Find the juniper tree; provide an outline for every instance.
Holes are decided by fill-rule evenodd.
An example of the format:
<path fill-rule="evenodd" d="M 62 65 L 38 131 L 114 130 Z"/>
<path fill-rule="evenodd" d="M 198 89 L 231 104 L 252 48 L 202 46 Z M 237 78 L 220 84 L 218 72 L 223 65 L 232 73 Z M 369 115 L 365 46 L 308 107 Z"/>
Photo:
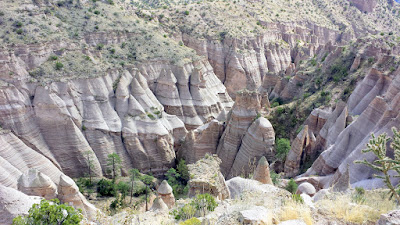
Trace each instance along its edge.
<path fill-rule="evenodd" d="M 378 158 L 372 162 L 370 162 L 365 159 L 361 161 L 355 161 L 355 163 L 359 163 L 364 164 L 377 171 L 381 172 L 384 175 L 375 175 L 375 177 L 382 179 L 386 185 L 389 189 L 390 198 L 395 197 L 398 203 L 400 203 L 400 198 L 399 194 L 400 189 L 400 185 L 393 185 L 390 179 L 389 171 L 391 170 L 396 171 L 398 175 L 394 177 L 398 177 L 400 174 L 400 132 L 396 128 L 392 128 L 393 134 L 393 138 L 388 137 L 386 133 L 381 134 L 377 137 L 372 133 L 372 138 L 367 145 L 367 148 L 361 151 L 365 153 L 371 152 Z M 388 142 L 392 142 L 390 145 L 394 152 L 394 159 L 387 156 L 387 149 L 386 147 Z"/>

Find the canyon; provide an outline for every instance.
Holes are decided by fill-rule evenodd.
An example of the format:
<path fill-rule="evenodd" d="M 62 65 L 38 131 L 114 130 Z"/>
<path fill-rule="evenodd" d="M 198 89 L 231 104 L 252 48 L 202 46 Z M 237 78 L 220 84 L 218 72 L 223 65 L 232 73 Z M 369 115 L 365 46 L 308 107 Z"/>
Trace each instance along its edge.
<path fill-rule="evenodd" d="M 387 0 L 287 1 L 280 6 L 279 1 L 240 1 L 232 3 L 212 2 L 181 4 L 175 2 L 176 11 L 165 7 L 146 8 L 120 1 L 113 2 L 5 0 L 0 19 L 2 40 L 0 46 L 0 203 L 1 223 L 10 224 L 13 217 L 26 212 L 31 204 L 40 202 L 38 196 L 48 199 L 56 197 L 62 201 L 83 209 L 83 214 L 90 219 L 96 218 L 97 210 L 80 192 L 73 179 L 86 176 L 88 172 L 87 156 L 91 158 L 91 171 L 95 177 L 109 177 L 107 156 L 113 153 L 118 154 L 122 162 L 118 174 L 128 177 L 130 168 L 160 178 L 181 159 L 185 159 L 192 171 L 209 169 L 202 160 L 206 156 L 216 158 L 211 164 L 214 169 L 208 174 L 197 171 L 196 176 L 189 181 L 189 195 L 193 196 L 205 186 L 221 201 L 235 195 L 235 185 L 246 185 L 238 176 L 248 177 L 255 171 L 260 158 L 264 167 L 256 173 L 269 174 L 270 168 L 288 178 L 295 178 L 298 183 L 306 181 L 312 184 L 317 191 L 331 187 L 339 180 L 348 178 L 352 188 L 361 187 L 368 190 L 385 187 L 382 180 L 374 177 L 375 171 L 353 161 L 365 159 L 373 161 L 375 155 L 361 153 L 371 138 L 371 133 L 392 135 L 392 127 L 399 128 L 400 92 L 400 4 Z M 295 126 L 279 130 L 276 116 L 282 108 L 292 109 L 296 105 L 305 116 L 296 119 Z M 277 160 L 275 142 L 283 135 L 291 141 L 291 147 L 284 161 Z M 256 187 L 266 193 L 266 186 Z M 231 16 L 233 22 L 223 21 Z M 283 196 L 288 194 L 272 189 Z M 146 6 L 151 4 L 146 1 L 140 1 Z M 393 155 L 393 149 L 389 148 L 389 155 Z"/>

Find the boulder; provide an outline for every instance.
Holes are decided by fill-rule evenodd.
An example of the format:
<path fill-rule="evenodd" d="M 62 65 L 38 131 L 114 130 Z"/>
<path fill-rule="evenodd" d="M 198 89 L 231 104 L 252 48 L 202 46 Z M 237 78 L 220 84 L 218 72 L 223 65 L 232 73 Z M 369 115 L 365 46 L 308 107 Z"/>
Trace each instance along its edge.
<path fill-rule="evenodd" d="M 175 204 L 175 200 L 172 187 L 170 186 L 166 180 L 163 180 L 159 187 L 158 186 L 157 191 L 159 195 L 163 202 L 164 203 L 169 207 L 167 208 L 172 208 Z"/>
<path fill-rule="evenodd" d="M 264 184 L 273 184 L 270 175 L 269 166 L 268 162 L 264 156 L 259 160 L 259 161 L 255 171 L 253 179 L 258 181 Z"/>
<path fill-rule="evenodd" d="M 315 208 L 312 198 L 307 194 L 304 193 L 299 196 L 303 199 L 305 206 L 306 204 L 309 208 L 314 209 L 315 209 Z"/>
<path fill-rule="evenodd" d="M 237 198 L 241 196 L 245 193 L 247 192 L 252 193 L 261 193 L 262 196 L 272 196 L 277 199 L 280 198 L 284 199 L 286 198 L 290 198 L 291 194 L 287 191 L 269 184 L 263 184 L 257 181 L 249 179 L 245 179 L 240 177 L 236 177 L 227 181 L 226 183 L 229 189 L 230 195 L 231 193 L 231 198 Z"/>
<path fill-rule="evenodd" d="M 221 162 L 217 155 L 210 155 L 206 154 L 204 158 L 200 160 L 193 164 L 189 164 L 188 167 L 190 176 L 189 185 L 189 196 L 194 196 L 198 193 L 208 193 L 221 200 L 222 200 L 230 197 L 229 191 L 226 185 L 225 180 L 219 169 Z"/>
<path fill-rule="evenodd" d="M 323 199 L 330 194 L 330 193 L 328 189 L 322 189 L 316 193 L 313 197 L 313 201 L 316 202 Z"/>
<path fill-rule="evenodd" d="M 303 182 L 305 183 L 300 184 L 297 189 L 296 194 L 306 194 L 312 197 L 313 196 L 315 195 L 316 191 L 315 187 L 311 184 L 307 182 Z"/>
<path fill-rule="evenodd" d="M 400 224 L 400 210 L 395 210 L 381 215 L 379 220 L 377 221 L 376 225 L 396 225 Z"/>
<path fill-rule="evenodd" d="M 28 171 L 21 175 L 21 176 L 18 180 L 18 190 L 28 195 L 40 196 L 48 200 L 50 200 L 56 198 L 57 194 L 57 188 L 53 181 L 47 176 L 36 169 L 29 169 Z"/>
<path fill-rule="evenodd" d="M 256 206 L 252 208 L 247 210 L 240 211 L 240 215 L 239 219 L 241 224 L 248 225 L 270 224 L 272 223 L 272 218 L 271 213 L 269 210 L 262 206 Z"/>

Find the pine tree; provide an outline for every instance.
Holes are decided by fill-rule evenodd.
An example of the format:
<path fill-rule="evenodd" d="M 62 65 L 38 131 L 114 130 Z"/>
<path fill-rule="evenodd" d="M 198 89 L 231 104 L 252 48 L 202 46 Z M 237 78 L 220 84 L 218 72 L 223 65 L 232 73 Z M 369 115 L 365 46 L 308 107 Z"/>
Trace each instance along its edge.
<path fill-rule="evenodd" d="M 121 166 L 121 162 L 122 162 L 120 158 L 116 153 L 113 153 L 108 155 L 107 164 L 108 168 L 110 169 L 112 173 L 112 178 L 114 182 L 116 177 L 117 176 L 117 172 L 116 172 Z"/>

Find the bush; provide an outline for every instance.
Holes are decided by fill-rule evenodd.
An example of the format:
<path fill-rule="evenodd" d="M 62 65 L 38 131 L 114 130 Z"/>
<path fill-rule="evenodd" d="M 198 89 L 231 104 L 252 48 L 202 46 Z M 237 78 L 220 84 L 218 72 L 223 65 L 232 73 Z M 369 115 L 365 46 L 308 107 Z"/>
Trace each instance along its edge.
<path fill-rule="evenodd" d="M 179 225 L 201 225 L 201 221 L 195 217 L 192 218 L 187 220 L 183 222 L 179 223 Z"/>
<path fill-rule="evenodd" d="M 291 147 L 290 145 L 290 141 L 288 139 L 284 138 L 278 138 L 276 141 L 276 158 L 282 161 L 284 161 L 285 160 L 287 155 L 289 152 Z"/>
<path fill-rule="evenodd" d="M 121 181 L 116 185 L 116 189 L 122 194 L 122 198 L 124 198 L 128 195 L 131 188 L 129 184 L 129 183 Z"/>
<path fill-rule="evenodd" d="M 290 179 L 290 180 L 285 188 L 288 191 L 293 194 L 295 194 L 297 190 L 298 186 L 296 182 L 292 179 Z"/>
<path fill-rule="evenodd" d="M 188 190 L 187 185 L 188 180 L 189 182 L 190 176 L 188 170 L 188 168 L 185 162 L 185 160 L 181 159 L 183 160 L 180 160 L 177 166 L 177 169 L 171 168 L 165 173 L 166 180 L 173 189 L 173 192 L 175 196 L 182 195 L 186 195 Z"/>
<path fill-rule="evenodd" d="M 58 59 L 58 57 L 54 55 L 53 55 L 48 58 L 53 61 L 54 61 Z"/>
<path fill-rule="evenodd" d="M 80 209 L 77 210 L 70 206 L 64 204 L 60 204 L 60 200 L 56 199 L 49 201 L 43 199 L 39 204 L 33 204 L 29 210 L 28 215 L 23 217 L 19 216 L 13 219 L 13 225 L 19 225 L 42 224 L 66 224 L 64 225 L 71 224 L 79 224 L 83 218 L 82 214 Z"/>
<path fill-rule="evenodd" d="M 22 35 L 23 31 L 22 29 L 18 29 L 17 28 L 16 33 L 20 35 L 21 33 Z"/>
<path fill-rule="evenodd" d="M 270 176 L 272 181 L 274 185 L 276 185 L 280 182 L 281 176 L 275 172 L 276 171 L 272 169 L 270 172 Z"/>
<path fill-rule="evenodd" d="M 185 10 L 187 11 L 184 11 L 185 16 L 186 15 L 189 15 L 189 11 Z"/>
<path fill-rule="evenodd" d="M 303 198 L 298 194 L 292 194 L 292 198 L 295 202 L 303 204 L 304 202 Z"/>
<path fill-rule="evenodd" d="M 115 183 L 113 181 L 105 179 L 102 179 L 98 182 L 97 187 L 98 185 L 97 189 L 98 193 L 102 196 L 114 196 L 115 194 Z"/>
<path fill-rule="evenodd" d="M 215 210 L 215 209 L 218 205 L 215 200 L 215 198 L 211 195 L 207 193 L 206 194 L 202 194 L 198 195 L 189 203 L 178 209 L 173 210 L 171 213 L 177 220 L 184 219 L 188 219 L 193 217 L 196 215 L 203 216 L 207 214 L 207 213 Z"/>
<path fill-rule="evenodd" d="M 60 70 L 65 66 L 60 62 L 56 62 L 55 66 L 56 70 Z"/>

